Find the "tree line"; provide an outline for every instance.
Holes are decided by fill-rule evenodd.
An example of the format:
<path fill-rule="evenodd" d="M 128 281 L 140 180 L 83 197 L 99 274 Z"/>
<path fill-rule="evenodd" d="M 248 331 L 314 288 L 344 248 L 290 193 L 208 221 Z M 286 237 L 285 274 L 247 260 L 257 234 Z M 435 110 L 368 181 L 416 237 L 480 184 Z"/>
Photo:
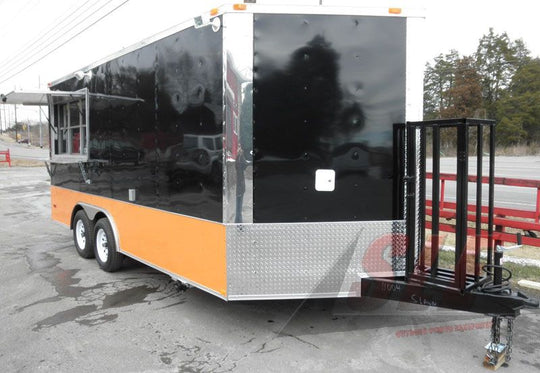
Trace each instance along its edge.
<path fill-rule="evenodd" d="M 479 41 L 476 52 L 469 56 L 461 55 L 455 50 L 439 55 L 426 64 L 424 79 L 424 120 L 469 117 L 495 119 L 497 123 L 497 140 L 500 145 L 509 146 L 522 144 L 529 145 L 540 143 L 540 58 L 533 58 L 521 39 L 511 40 L 505 32 L 497 35 L 492 28 Z"/>

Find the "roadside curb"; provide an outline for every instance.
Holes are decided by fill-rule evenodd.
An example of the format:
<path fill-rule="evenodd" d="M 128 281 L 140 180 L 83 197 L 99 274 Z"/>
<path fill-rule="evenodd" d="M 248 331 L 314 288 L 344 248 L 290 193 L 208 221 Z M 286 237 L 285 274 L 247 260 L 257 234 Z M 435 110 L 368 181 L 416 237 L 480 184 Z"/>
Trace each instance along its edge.
<path fill-rule="evenodd" d="M 540 290 L 540 283 L 538 282 L 527 280 L 519 280 L 518 283 L 519 286 L 527 288 L 536 290 Z"/>

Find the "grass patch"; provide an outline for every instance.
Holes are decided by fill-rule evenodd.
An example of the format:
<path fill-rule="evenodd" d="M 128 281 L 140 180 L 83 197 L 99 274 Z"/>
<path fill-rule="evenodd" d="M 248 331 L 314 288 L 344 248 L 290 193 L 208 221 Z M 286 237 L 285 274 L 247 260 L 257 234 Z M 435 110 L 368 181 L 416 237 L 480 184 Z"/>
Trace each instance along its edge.
<path fill-rule="evenodd" d="M 511 282 L 516 283 L 521 279 L 533 281 L 540 282 L 540 268 L 535 266 L 527 265 L 522 265 L 515 263 L 507 262 L 505 263 L 503 258 L 503 266 L 512 272 L 512 277 Z M 439 267 L 443 268 L 454 269 L 454 252 L 448 251 L 439 251 Z"/>
<path fill-rule="evenodd" d="M 503 266 L 510 270 L 512 273 L 512 281 L 516 282 L 522 279 L 540 282 L 540 268 L 535 266 L 527 265 L 522 265 L 515 263 L 509 263 L 511 262 L 504 263 L 503 259 Z"/>

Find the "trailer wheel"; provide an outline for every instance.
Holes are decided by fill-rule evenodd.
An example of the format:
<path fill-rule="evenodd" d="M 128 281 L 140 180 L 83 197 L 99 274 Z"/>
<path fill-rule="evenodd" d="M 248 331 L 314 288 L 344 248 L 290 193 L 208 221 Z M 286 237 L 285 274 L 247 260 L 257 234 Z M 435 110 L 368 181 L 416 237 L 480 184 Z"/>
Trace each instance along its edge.
<path fill-rule="evenodd" d="M 79 255 L 84 258 L 88 259 L 94 257 L 94 248 L 92 236 L 93 228 L 93 224 L 86 214 L 84 210 L 78 210 L 74 216 L 73 221 L 73 237 L 76 250 Z"/>
<path fill-rule="evenodd" d="M 94 247 L 96 259 L 101 269 L 108 272 L 112 272 L 116 271 L 121 267 L 124 255 L 117 253 L 114 233 L 110 224 L 107 218 L 101 218 L 96 222 L 94 229 Z"/>

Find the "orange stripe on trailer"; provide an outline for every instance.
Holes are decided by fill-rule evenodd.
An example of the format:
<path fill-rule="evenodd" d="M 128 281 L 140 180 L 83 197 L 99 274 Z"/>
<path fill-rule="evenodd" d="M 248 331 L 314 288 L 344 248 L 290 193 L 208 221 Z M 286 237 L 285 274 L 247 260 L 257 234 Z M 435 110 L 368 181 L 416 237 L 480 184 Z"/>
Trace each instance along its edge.
<path fill-rule="evenodd" d="M 71 190 L 60 187 L 51 186 L 51 196 L 52 218 L 69 226 L 73 209 L 78 203 L 85 203 L 105 210 L 112 218 L 116 226 L 121 251 L 145 261 L 163 270 L 181 277 L 210 289 L 224 296 L 227 296 L 226 265 L 226 227 L 222 224 L 193 218 L 130 203 Z"/>

